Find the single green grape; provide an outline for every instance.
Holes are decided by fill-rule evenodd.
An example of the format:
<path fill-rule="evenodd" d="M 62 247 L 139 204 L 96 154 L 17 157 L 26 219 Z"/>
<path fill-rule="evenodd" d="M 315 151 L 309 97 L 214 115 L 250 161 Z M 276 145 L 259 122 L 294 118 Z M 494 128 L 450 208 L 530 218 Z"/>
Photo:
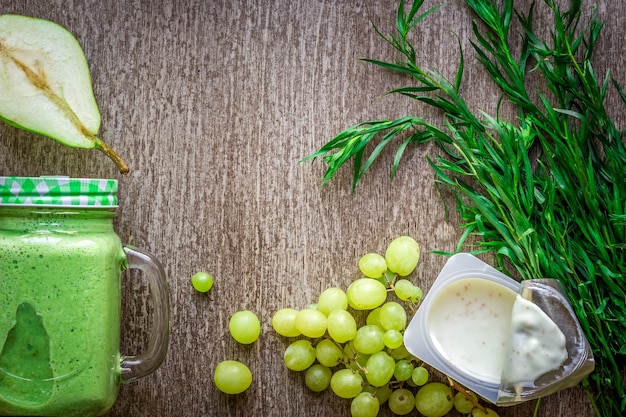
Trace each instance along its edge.
<path fill-rule="evenodd" d="M 419 245 L 413 238 L 406 236 L 400 236 L 392 241 L 388 246 L 385 254 L 385 258 L 388 269 L 394 272 L 400 276 L 406 276 L 412 273 L 419 261 L 420 255 L 420 250 Z"/>
<path fill-rule="evenodd" d="M 330 384 L 330 382 L 332 375 L 332 371 L 327 367 L 320 364 L 314 364 L 306 370 L 305 375 L 305 384 L 311 391 L 318 392 L 324 391 Z"/>
<path fill-rule="evenodd" d="M 382 277 L 387 269 L 387 265 L 385 259 L 382 255 L 375 253 L 368 253 L 360 258 L 358 265 L 362 273 L 367 277 L 376 279 Z"/>
<path fill-rule="evenodd" d="M 408 351 L 404 345 L 392 350 L 389 354 L 396 360 L 405 359 L 411 355 Z"/>
<path fill-rule="evenodd" d="M 415 291 L 415 285 L 407 279 L 400 279 L 395 282 L 393 286 L 394 292 L 399 299 L 403 301 L 407 301 L 414 295 Z"/>
<path fill-rule="evenodd" d="M 412 296 L 411 297 L 411 301 L 415 303 L 419 302 L 422 298 L 423 297 L 423 293 L 422 289 L 418 286 L 414 286 L 414 292 Z"/>
<path fill-rule="evenodd" d="M 413 371 L 415 367 L 408 361 L 404 359 L 396 362 L 394 371 L 393 375 L 396 380 L 401 381 L 405 381 L 409 380 L 412 376 Z"/>
<path fill-rule="evenodd" d="M 374 325 L 364 325 L 358 329 L 355 337 L 352 342 L 352 346 L 357 352 L 365 354 L 372 354 L 382 350 L 384 347 L 384 330 L 378 326 Z"/>
<path fill-rule="evenodd" d="M 238 394 L 243 392 L 248 389 L 252 382 L 252 374 L 247 366 L 240 362 L 232 360 L 226 360 L 218 364 L 214 372 L 214 380 L 215 384 L 219 390 L 227 394 Z"/>
<path fill-rule="evenodd" d="M 379 321 L 384 330 L 393 330 L 402 331 L 405 329 L 407 321 L 407 315 L 405 309 L 398 303 L 394 301 L 390 301 L 382 304 L 379 316 Z"/>
<path fill-rule="evenodd" d="M 467 398 L 463 393 L 457 392 L 454 397 L 454 407 L 458 412 L 462 414 L 467 415 L 471 413 L 474 407 L 474 403 Z M 477 396 L 472 391 L 467 394 L 471 396 L 476 400 Z"/>
<path fill-rule="evenodd" d="M 378 307 L 368 312 L 366 319 L 366 324 L 371 325 L 376 325 L 382 327 L 379 320 L 380 316 L 380 307 Z"/>
<path fill-rule="evenodd" d="M 485 408 L 486 413 L 481 410 L 477 408 L 473 408 L 471 416 L 474 417 L 499 417 L 499 414 L 494 410 L 489 408 Z"/>
<path fill-rule="evenodd" d="M 296 328 L 295 321 L 298 311 L 292 308 L 284 308 L 275 312 L 272 318 L 272 326 L 275 331 L 282 336 L 287 337 L 296 337 L 301 335 L 300 331 Z"/>
<path fill-rule="evenodd" d="M 323 336 L 327 329 L 327 318 L 323 313 L 318 310 L 307 308 L 298 312 L 295 318 L 295 325 L 299 332 L 305 336 L 311 338 L 317 338 Z"/>
<path fill-rule="evenodd" d="M 338 396 L 342 398 L 355 398 L 362 390 L 363 379 L 359 373 L 347 368 L 339 370 L 332 375 L 330 384 L 332 391 Z"/>
<path fill-rule="evenodd" d="M 416 386 L 422 386 L 428 382 L 429 377 L 429 373 L 427 369 L 422 366 L 418 366 L 413 369 L 411 377 L 412 381 L 414 382 Z"/>
<path fill-rule="evenodd" d="M 379 401 L 376 396 L 368 392 L 362 392 L 352 399 L 350 410 L 351 414 L 351 417 L 376 417 L 378 414 L 380 409 L 380 405 Z"/>
<path fill-rule="evenodd" d="M 196 291 L 204 293 L 209 291 L 212 288 L 214 281 L 213 277 L 209 273 L 203 272 L 198 272 L 192 276 L 192 285 Z"/>
<path fill-rule="evenodd" d="M 380 387 L 388 384 L 394 374 L 395 366 L 395 360 L 384 351 L 380 351 L 372 354 L 368 359 L 365 366 L 366 374 L 366 378 L 369 384 L 376 387 Z"/>
<path fill-rule="evenodd" d="M 357 326 L 356 321 L 352 314 L 345 310 L 337 309 L 330 312 L 327 319 L 327 330 L 330 337 L 338 343 L 344 343 L 355 338 L 357 333 Z"/>
<path fill-rule="evenodd" d="M 332 287 L 325 290 L 320 294 L 317 305 L 317 309 L 327 316 L 334 310 L 338 309 L 341 310 L 346 310 L 348 306 L 348 302 L 346 294 L 341 288 Z"/>
<path fill-rule="evenodd" d="M 350 284 L 346 292 L 349 303 L 354 309 L 361 310 L 372 310 L 380 306 L 385 302 L 387 295 L 387 289 L 385 285 L 374 279 L 366 278 L 359 278 Z"/>
<path fill-rule="evenodd" d="M 316 353 L 316 358 L 319 363 L 327 367 L 331 368 L 339 364 L 343 357 L 343 351 L 337 344 L 332 341 L 328 339 L 322 339 L 317 343 L 315 347 Z"/>
<path fill-rule="evenodd" d="M 403 337 L 402 333 L 396 330 L 387 330 L 384 334 L 384 342 L 385 346 L 392 350 L 399 348 L 403 345 Z"/>
<path fill-rule="evenodd" d="M 415 406 L 420 413 L 425 417 L 443 417 L 454 407 L 454 397 L 451 389 L 449 386 L 439 382 L 431 382 L 422 386 L 417 392 L 415 396 Z"/>
<path fill-rule="evenodd" d="M 261 332 L 260 322 L 256 314 L 248 310 L 235 312 L 231 317 L 229 323 L 229 329 L 231 334 L 236 341 L 243 344 L 250 344 L 257 340 Z"/>
<path fill-rule="evenodd" d="M 394 414 L 399 415 L 406 415 L 410 413 L 414 410 L 415 404 L 415 398 L 412 392 L 405 388 L 400 388 L 393 391 L 390 396 L 388 400 L 388 405 L 390 409 Z"/>
<path fill-rule="evenodd" d="M 284 353 L 284 361 L 288 369 L 295 371 L 303 371 L 310 367 L 314 362 L 316 358 L 316 352 L 310 341 L 305 339 L 292 342 L 286 349 Z"/>

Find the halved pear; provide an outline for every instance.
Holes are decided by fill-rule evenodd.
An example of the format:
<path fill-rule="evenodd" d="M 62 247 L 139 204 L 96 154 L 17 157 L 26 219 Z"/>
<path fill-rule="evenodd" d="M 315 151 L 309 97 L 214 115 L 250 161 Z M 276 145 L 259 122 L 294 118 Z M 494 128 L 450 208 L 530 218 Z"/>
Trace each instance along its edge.
<path fill-rule="evenodd" d="M 125 173 L 130 169 L 117 153 L 96 136 L 100 127 L 101 117 L 93 92 L 91 78 L 86 58 L 83 49 L 73 35 L 60 25 L 47 20 L 19 15 L 6 14 L 0 16 L 0 118 L 11 125 L 47 136 L 68 146 L 82 148 L 95 148 L 103 152 L 115 162 L 120 172 Z"/>

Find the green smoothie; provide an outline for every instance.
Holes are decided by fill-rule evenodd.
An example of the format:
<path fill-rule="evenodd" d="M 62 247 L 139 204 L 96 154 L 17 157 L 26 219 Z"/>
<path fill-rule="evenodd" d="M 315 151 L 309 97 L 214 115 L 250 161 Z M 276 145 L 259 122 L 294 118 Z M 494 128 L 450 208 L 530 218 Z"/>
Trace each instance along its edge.
<path fill-rule="evenodd" d="M 115 212 L 111 209 L 61 209 L 0 207 L 0 415 L 57 416 L 93 416 L 103 414 L 114 404 L 120 381 L 120 276 L 126 260 L 119 237 L 113 230 L 112 220 Z"/>

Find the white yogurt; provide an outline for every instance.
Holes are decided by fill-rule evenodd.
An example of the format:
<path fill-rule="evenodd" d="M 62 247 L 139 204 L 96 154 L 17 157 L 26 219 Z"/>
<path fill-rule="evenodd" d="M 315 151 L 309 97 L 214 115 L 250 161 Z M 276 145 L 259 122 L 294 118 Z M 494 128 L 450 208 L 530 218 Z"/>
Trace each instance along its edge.
<path fill-rule="evenodd" d="M 445 286 L 433 300 L 427 318 L 427 325 L 433 342 L 451 364 L 468 374 L 489 383 L 499 383 L 502 373 L 509 339 L 512 307 L 517 296 L 516 292 L 500 284 L 482 278 L 464 278 Z"/>
<path fill-rule="evenodd" d="M 568 356 L 566 348 L 566 339 L 559 327 L 538 306 L 518 295 L 514 304 L 511 317 L 510 344 L 505 362 L 503 378 L 509 383 L 517 385 L 532 385 L 542 374 L 559 369 Z"/>
<path fill-rule="evenodd" d="M 513 290 L 495 282 L 479 278 L 465 278 L 445 285 L 432 301 L 427 320 L 427 325 L 434 345 L 453 366 L 473 377 L 489 383 L 499 384 L 503 376 L 508 383 L 517 384 L 531 384 L 543 374 L 558 369 L 567 357 L 564 335 L 553 321 L 536 305 L 520 296 Z"/>

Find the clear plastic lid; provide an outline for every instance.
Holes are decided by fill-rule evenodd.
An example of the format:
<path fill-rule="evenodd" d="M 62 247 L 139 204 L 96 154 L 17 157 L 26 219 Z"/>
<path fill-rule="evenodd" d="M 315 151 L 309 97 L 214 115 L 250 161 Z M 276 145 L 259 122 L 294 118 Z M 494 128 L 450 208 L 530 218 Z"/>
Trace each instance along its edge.
<path fill-rule="evenodd" d="M 117 195 L 118 185 L 117 180 L 109 179 L 73 178 L 58 176 L 42 176 L 40 177 L 0 177 L 0 206 L 29 206 L 95 208 L 116 208 L 118 204 Z"/>
<path fill-rule="evenodd" d="M 472 255 L 463 253 L 452 256 L 445 265 L 405 331 L 405 345 L 410 353 L 492 403 L 505 406 L 548 395 L 558 390 L 575 385 L 593 370 L 594 364 L 592 353 L 581 327 L 558 282 L 552 279 L 541 279 L 518 282 L 498 271 Z"/>
<path fill-rule="evenodd" d="M 549 395 L 557 391 L 576 385 L 585 377 L 593 371 L 595 365 L 592 352 L 574 312 L 567 299 L 562 285 L 555 279 L 534 279 L 520 282 L 520 296 L 536 306 L 557 325 L 564 337 L 567 356 L 559 368 L 540 375 L 536 379 L 523 381 L 518 378 L 509 378 L 505 368 L 500 385 L 497 403 L 502 404 L 512 404 Z"/>

